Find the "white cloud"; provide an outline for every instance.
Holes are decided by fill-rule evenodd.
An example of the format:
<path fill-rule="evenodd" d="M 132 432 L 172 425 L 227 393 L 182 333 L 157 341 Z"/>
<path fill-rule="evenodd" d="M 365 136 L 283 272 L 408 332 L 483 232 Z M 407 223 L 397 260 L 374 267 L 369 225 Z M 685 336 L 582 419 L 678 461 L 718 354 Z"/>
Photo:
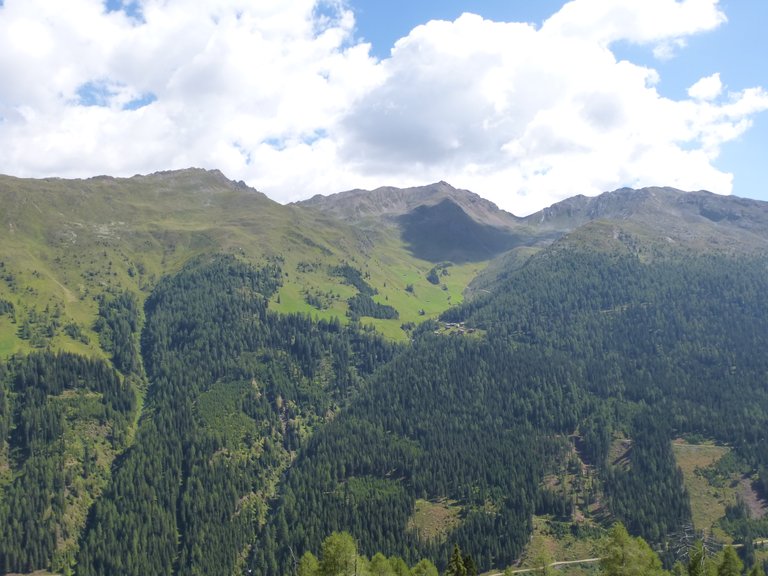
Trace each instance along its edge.
<path fill-rule="evenodd" d="M 722 144 L 744 132 L 752 114 L 768 108 L 768 95 L 760 89 L 731 95 L 727 102 L 715 105 L 717 74 L 694 90 L 696 99 L 676 101 L 661 97 L 655 87 L 659 79 L 656 71 L 616 59 L 609 44 L 620 39 L 657 44 L 716 26 L 724 19 L 711 2 L 580 0 L 569 3 L 538 30 L 530 26 L 492 22 L 467 14 L 453 22 L 432 22 L 418 28 L 398 43 L 390 59 L 382 63 L 387 80 L 367 94 L 342 122 L 341 154 L 346 162 L 358 163 L 360 171 L 384 178 L 397 173 L 403 183 L 443 179 L 479 192 L 517 213 L 525 213 L 576 193 L 594 194 L 621 186 L 666 185 L 730 193 L 732 178 L 711 166 Z"/>
<path fill-rule="evenodd" d="M 732 178 L 712 166 L 722 145 L 747 131 L 753 115 L 768 108 L 768 94 L 759 87 L 723 96 L 719 73 L 691 85 L 689 99 L 673 100 L 658 95 L 658 72 L 615 57 L 610 45 L 622 41 L 649 45 L 660 58 L 684 49 L 687 37 L 713 29 L 726 20 L 715 0 L 573 0 L 538 28 L 528 24 L 492 22 L 468 13 L 453 22 L 430 21 L 397 42 L 391 57 L 377 62 L 354 36 L 354 17 L 341 0 L 329 0 L 318 6 L 313 0 L 144 0 L 134 4 L 140 15 L 106 11 L 101 0 L 6 0 L 0 12 L 0 77 L 13 80 L 0 83 L 0 172 L 24 176 L 126 175 L 191 166 L 218 168 L 284 201 L 355 187 L 422 184 L 440 179 L 479 192 L 515 213 L 526 213 L 575 193 L 592 194 L 622 186 L 667 185 L 729 193 Z"/>
<path fill-rule="evenodd" d="M 226 0 L 145 0 L 140 3 L 141 20 L 119 12 L 107 12 L 101 0 L 7 0 L 0 12 L 0 76 L 11 81 L 0 83 L 0 171 L 25 176 L 81 176 L 103 173 L 122 175 L 195 165 L 220 168 L 235 178 L 260 186 L 262 181 L 286 183 L 295 176 L 295 165 L 282 180 L 257 157 L 265 142 L 278 143 L 285 155 L 328 131 L 347 107 L 380 75 L 366 45 L 353 45 L 354 16 L 339 3 L 326 2 L 321 12 L 313 0 L 272 1 Z M 286 184 L 275 187 L 275 195 L 286 195 Z M 328 160 L 310 158 L 307 167 Z M 267 174 L 254 170 L 260 164 L 267 169 Z"/>
<path fill-rule="evenodd" d="M 562 9 L 544 24 L 543 29 L 557 37 L 586 39 L 604 46 L 620 40 L 641 44 L 655 44 L 659 46 L 684 47 L 684 37 L 713 29 L 726 21 L 726 15 L 718 8 L 718 0 L 626 0 L 574 0 L 564 5 Z"/>
<path fill-rule="evenodd" d="M 687 92 L 690 97 L 699 100 L 712 100 L 716 98 L 721 94 L 723 87 L 719 73 L 715 73 L 713 74 L 702 78 L 689 87 Z"/>

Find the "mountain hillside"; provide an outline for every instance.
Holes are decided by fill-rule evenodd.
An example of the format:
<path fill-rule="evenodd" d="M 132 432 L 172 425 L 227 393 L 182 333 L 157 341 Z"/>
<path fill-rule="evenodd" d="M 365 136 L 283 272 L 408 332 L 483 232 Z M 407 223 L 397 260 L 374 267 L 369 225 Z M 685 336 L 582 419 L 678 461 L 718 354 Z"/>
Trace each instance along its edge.
<path fill-rule="evenodd" d="M 558 246 L 577 246 L 634 252 L 646 260 L 674 252 L 680 254 L 720 253 L 741 254 L 762 253 L 768 244 L 768 203 L 739 197 L 719 195 L 704 191 L 688 192 L 667 188 L 621 189 L 594 197 L 578 196 L 564 200 L 522 219 L 527 229 L 535 231 L 535 236 L 542 239 L 539 243 L 510 251 L 493 261 L 476 277 L 468 288 L 467 294 L 473 296 L 494 288 L 510 271 L 526 262 L 530 255 L 551 242 L 557 241 Z"/>
<path fill-rule="evenodd" d="M 408 252 L 399 238 L 356 227 L 328 215 L 296 206 L 282 206 L 243 184 L 230 181 L 219 172 L 193 169 L 124 178 L 99 177 L 82 180 L 47 179 L 37 180 L 0 176 L 0 297 L 11 314 L 0 317 L 0 355 L 48 346 L 100 355 L 92 327 L 101 294 L 129 289 L 143 300 L 160 278 L 181 268 L 183 264 L 196 256 L 221 252 L 235 254 L 251 262 L 282 261 L 285 277 L 272 305 L 283 312 L 306 312 L 325 318 L 365 317 L 393 339 L 407 338 L 400 324 L 435 316 L 462 298 L 462 291 L 478 271 L 476 266 L 453 267 L 438 286 L 425 279 L 435 264 Z M 349 300 L 359 292 L 337 269 L 344 264 L 353 267 L 371 287 L 370 301 L 396 309 L 384 318 L 372 304 L 350 311 Z"/>
<path fill-rule="evenodd" d="M 456 189 L 446 182 L 440 182 L 429 185 L 409 188 L 382 187 L 371 191 L 357 189 L 326 196 L 317 195 L 296 204 L 314 208 L 345 220 L 361 223 L 374 223 L 384 221 L 393 221 L 421 206 L 433 206 L 447 200 L 459 206 L 467 215 L 478 223 L 503 228 L 510 228 L 520 223 L 520 219 L 509 213 L 499 209 L 495 204 L 467 190 Z"/>
<path fill-rule="evenodd" d="M 384 187 L 371 191 L 355 190 L 327 196 L 315 196 L 298 204 L 354 223 L 360 227 L 379 229 L 383 226 L 396 231 L 414 256 L 437 263 L 444 261 L 460 262 L 489 260 L 509 250 L 552 240 L 549 234 L 540 235 L 535 227 L 527 226 L 524 220 L 500 209 L 494 204 L 469 191 L 455 188 L 443 181 L 431 185 L 404 189 Z"/>
<path fill-rule="evenodd" d="M 656 235 L 659 240 L 695 249 L 704 249 L 745 251 L 764 248 L 768 235 L 768 203 L 732 196 L 719 195 L 704 191 L 684 192 L 671 188 L 646 188 L 638 190 L 625 188 L 590 198 L 579 196 L 565 200 L 525 218 L 525 222 L 532 226 L 566 232 L 597 220 L 615 222 L 649 237 Z"/>
<path fill-rule="evenodd" d="M 33 180 L 0 177 L 0 574 L 50 572 L 81 575 L 211 574 L 272 576 L 304 571 L 333 532 L 348 531 L 374 569 L 384 554 L 393 573 L 405 575 L 424 558 L 443 569 L 458 545 L 468 565 L 495 571 L 538 556 L 542 547 L 601 555 L 601 537 L 617 519 L 652 543 L 670 566 L 690 523 L 723 542 L 738 542 L 749 566 L 762 557 L 751 542 L 768 536 L 768 396 L 766 392 L 768 321 L 768 203 L 662 188 L 619 190 L 593 198 L 575 197 L 521 220 L 445 183 L 409 190 L 356 191 L 285 207 L 217 172 L 192 169 L 123 179 Z M 678 468 L 679 447 L 703 444 L 716 456 Z M 367 561 L 356 557 L 347 565 L 367 569 Z"/>

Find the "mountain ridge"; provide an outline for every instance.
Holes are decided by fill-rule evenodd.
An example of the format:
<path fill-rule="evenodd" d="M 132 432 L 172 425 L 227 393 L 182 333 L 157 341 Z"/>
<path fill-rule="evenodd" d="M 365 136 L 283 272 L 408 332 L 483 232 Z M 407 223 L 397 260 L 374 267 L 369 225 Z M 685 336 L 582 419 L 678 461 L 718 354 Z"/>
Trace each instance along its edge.
<path fill-rule="evenodd" d="M 494 203 L 470 191 L 456 188 L 444 181 L 436 183 L 406 188 L 387 186 L 380 187 L 373 190 L 355 189 L 330 195 L 316 195 L 306 200 L 299 201 L 294 204 L 313 208 L 357 221 L 364 221 L 369 218 L 384 217 L 390 220 L 406 214 L 421 205 L 435 205 L 448 198 L 461 207 L 465 212 L 478 221 L 496 226 L 512 226 L 519 223 L 521 219 L 501 209 Z"/>

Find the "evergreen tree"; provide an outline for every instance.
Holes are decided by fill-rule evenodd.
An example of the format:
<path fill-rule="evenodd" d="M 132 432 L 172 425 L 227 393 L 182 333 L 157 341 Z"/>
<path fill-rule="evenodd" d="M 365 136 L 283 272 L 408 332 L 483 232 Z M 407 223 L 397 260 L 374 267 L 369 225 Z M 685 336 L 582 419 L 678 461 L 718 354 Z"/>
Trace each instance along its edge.
<path fill-rule="evenodd" d="M 743 565 L 736 552 L 732 546 L 726 546 L 723 552 L 721 561 L 717 569 L 717 576 L 741 576 Z"/>
<path fill-rule="evenodd" d="M 458 544 L 455 544 L 444 576 L 467 576 L 467 570 L 464 564 L 463 558 Z"/>
<path fill-rule="evenodd" d="M 706 553 L 706 549 L 701 541 L 697 541 L 689 553 L 688 572 L 689 576 L 708 576 L 710 563 L 709 562 Z"/>
<path fill-rule="evenodd" d="M 467 555 L 463 557 L 463 561 L 466 571 L 467 576 L 478 576 L 478 570 L 474 560 L 471 555 Z"/>

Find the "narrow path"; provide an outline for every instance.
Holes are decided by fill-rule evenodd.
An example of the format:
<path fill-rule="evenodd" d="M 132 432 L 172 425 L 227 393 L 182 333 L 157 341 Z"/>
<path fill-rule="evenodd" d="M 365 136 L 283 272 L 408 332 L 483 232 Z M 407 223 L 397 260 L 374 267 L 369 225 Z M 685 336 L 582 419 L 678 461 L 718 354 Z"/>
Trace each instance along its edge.
<path fill-rule="evenodd" d="M 600 561 L 602 557 L 591 558 L 574 560 L 553 562 L 546 567 L 553 568 L 562 566 L 586 563 L 594 563 Z M 541 570 L 541 567 L 537 567 L 533 568 L 527 568 L 515 569 L 510 572 L 513 574 L 528 573 Z M 504 572 L 497 572 L 495 573 L 488 574 L 484 576 L 504 576 Z"/>

